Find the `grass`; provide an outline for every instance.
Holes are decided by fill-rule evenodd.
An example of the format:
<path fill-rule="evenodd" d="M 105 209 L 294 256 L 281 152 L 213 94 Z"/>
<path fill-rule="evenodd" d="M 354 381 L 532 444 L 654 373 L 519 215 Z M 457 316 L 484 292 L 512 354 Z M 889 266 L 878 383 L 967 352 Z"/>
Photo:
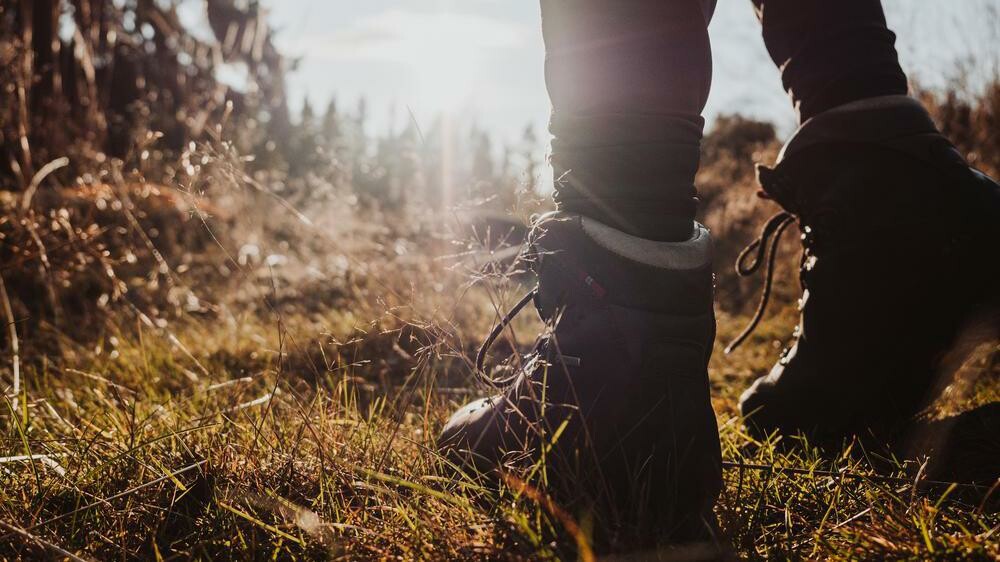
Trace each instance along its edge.
<path fill-rule="evenodd" d="M 290 124 L 281 90 L 281 59 L 264 40 L 265 62 L 247 60 L 262 96 L 220 97 L 212 76 L 216 49 L 186 34 L 158 2 L 123 3 L 100 18 L 68 18 L 80 27 L 72 43 L 50 40 L 58 30 L 0 4 L 0 80 L 16 102 L 0 106 L 0 135 L 7 158 L 0 176 L 0 355 L 0 559 L 240 560 L 437 559 L 591 559 L 588 514 L 567 512 L 537 489 L 510 478 L 497 491 L 445 475 L 433 439 L 453 408 L 485 392 L 469 373 L 477 343 L 529 283 L 516 269 L 481 269 L 490 233 L 471 233 L 462 210 L 427 214 L 414 207 L 477 199 L 523 218 L 545 205 L 518 200 L 518 175 L 537 164 L 520 147 L 506 153 L 503 166 L 474 166 L 490 159 L 489 139 L 481 135 L 453 154 L 448 127 L 414 128 L 377 138 L 366 135 L 364 106 Z M 704 219 L 717 238 L 719 342 L 709 371 L 726 464 L 717 513 L 732 556 L 751 559 L 1000 560 L 998 492 L 932 480 L 920 459 L 904 461 L 849 443 L 831 457 L 800 438 L 753 439 L 743 431 L 736 404 L 741 391 L 770 368 L 795 324 L 796 287 L 787 268 L 778 278 L 772 312 L 748 342 L 730 357 L 720 351 L 744 324 L 758 285 L 727 273 L 734 256 L 772 209 L 756 197 L 751 162 L 773 160 L 779 145 L 772 125 L 723 116 L 705 139 L 698 183 Z M 996 117 L 1000 112 L 1000 83 L 996 79 L 981 93 L 921 92 L 923 100 L 968 160 L 995 176 L 1000 170 Z M 946 415 L 1000 400 L 996 344 L 969 359 L 932 414 Z M 236 9 L 225 10 L 227 43 L 261 21 Z M 125 69 L 131 92 L 93 72 L 95 56 L 104 68 Z M 114 25 L 119 41 L 103 41 L 108 23 L 129 14 L 156 27 Z M 633 552 L 633 558 L 692 559 L 699 551 Z M 523 346 L 539 325 L 521 317 L 514 326 Z M 457 163 L 458 177 L 447 183 L 438 172 Z M 55 44 L 71 55 L 49 65 Z M 59 22 L 69 2 L 48 5 Z M 965 465 L 992 470 L 975 455 Z M 450 182 L 465 193 L 443 192 Z"/>
<path fill-rule="evenodd" d="M 0 558 L 204 560 L 471 559 L 589 559 L 592 549 L 588 514 L 565 511 L 538 489 L 510 478 L 496 491 L 471 480 L 448 478 L 433 445 L 439 429 L 455 407 L 487 392 L 470 373 L 478 341 L 532 282 L 516 267 L 482 267 L 490 247 L 508 234 L 494 219 L 493 232 L 470 228 L 465 211 L 430 212 L 402 204 L 380 205 L 335 182 L 288 187 L 297 208 L 250 175 L 232 145 L 217 142 L 189 147 L 176 162 L 111 161 L 66 189 L 39 189 L 29 207 L 16 192 L 0 191 L 0 308 L 5 319 L 0 418 Z M 772 366 L 796 324 L 793 237 L 787 237 L 770 312 L 749 341 L 728 357 L 721 350 L 745 325 L 758 285 L 729 274 L 731 260 L 774 206 L 756 197 L 751 161 L 772 159 L 778 148 L 772 127 L 730 117 L 706 139 L 706 156 L 699 180 L 705 220 L 717 238 L 719 336 L 709 375 L 723 446 L 725 487 L 716 509 L 731 556 L 752 559 L 1000 560 L 998 491 L 947 483 L 920 459 L 899 459 L 852 442 L 831 456 L 798 437 L 753 440 L 743 429 L 736 402 L 743 389 Z M 995 343 L 972 356 L 929 416 L 945 416 L 999 401 L 1000 355 Z M 996 437 L 963 464 L 995 474 Z M 540 326 L 526 314 L 513 323 L 519 344 L 526 347 Z M 633 552 L 633 559 L 695 559 L 699 551 Z M 155 184 L 139 172 L 172 169 L 170 181 Z M 523 218 L 545 204 L 521 200 L 513 213 Z"/>
<path fill-rule="evenodd" d="M 543 495 L 512 483 L 498 492 L 443 477 L 432 440 L 451 410 L 483 389 L 473 387 L 467 363 L 478 338 L 495 320 L 496 311 L 517 297 L 520 281 L 508 275 L 485 276 L 472 283 L 462 259 L 439 260 L 448 251 L 414 218 L 405 238 L 389 230 L 347 250 L 348 270 L 365 268 L 322 292 L 308 275 L 282 273 L 279 267 L 243 267 L 237 282 L 216 293 L 217 314 L 189 314 L 159 322 L 126 306 L 110 313 L 99 336 L 88 339 L 42 325 L 20 329 L 59 353 L 28 340 L 21 342 L 22 381 L 17 399 L 8 392 L 0 420 L 0 557 L 9 558 L 154 559 L 527 559 L 588 558 L 581 514 L 563 513 Z M 748 558 L 869 559 L 998 559 L 997 510 L 960 487 L 922 485 L 911 467 L 873 460 L 849 447 L 832 461 L 806 443 L 756 442 L 742 430 L 736 407 L 739 392 L 770 367 L 795 320 L 794 307 L 785 303 L 734 356 L 715 355 L 710 375 L 728 470 L 717 513 L 735 555 Z M 996 366 L 963 397 L 974 404 L 997 396 Z M 720 343 L 735 334 L 746 320 L 741 314 L 720 314 Z M 534 327 L 527 320 L 517 328 L 524 340 Z M 641 553 L 683 559 L 689 552 Z M 983 368 L 987 355 L 969 364 Z"/>

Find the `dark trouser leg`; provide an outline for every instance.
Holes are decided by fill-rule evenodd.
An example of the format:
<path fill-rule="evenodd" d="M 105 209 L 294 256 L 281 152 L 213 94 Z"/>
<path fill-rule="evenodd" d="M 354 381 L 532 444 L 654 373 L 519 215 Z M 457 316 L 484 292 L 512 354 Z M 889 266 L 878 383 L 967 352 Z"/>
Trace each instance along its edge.
<path fill-rule="evenodd" d="M 552 159 L 556 177 L 556 201 L 561 210 L 583 214 L 634 235 L 657 240 L 685 240 L 691 236 L 695 210 L 694 177 L 699 165 L 699 147 L 704 122 L 700 115 L 707 98 L 711 81 L 711 56 L 707 28 L 715 0 L 542 0 L 543 32 L 546 45 L 546 80 L 553 107 L 550 129 L 553 135 Z"/>
<path fill-rule="evenodd" d="M 764 41 L 772 58 L 781 70 L 784 88 L 790 95 L 802 122 L 826 110 L 851 102 L 874 97 L 907 94 L 907 79 L 899 64 L 894 44 L 896 36 L 888 29 L 880 0 L 753 0 L 762 23 Z"/>

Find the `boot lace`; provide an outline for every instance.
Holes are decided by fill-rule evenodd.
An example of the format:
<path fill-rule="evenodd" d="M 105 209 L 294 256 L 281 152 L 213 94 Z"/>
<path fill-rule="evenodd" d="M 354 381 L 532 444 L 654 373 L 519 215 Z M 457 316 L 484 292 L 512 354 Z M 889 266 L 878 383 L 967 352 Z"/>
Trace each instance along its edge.
<path fill-rule="evenodd" d="M 758 238 L 751 242 L 740 254 L 736 262 L 736 273 L 743 278 L 755 274 L 766 261 L 765 279 L 760 300 L 753 318 L 743 331 L 725 348 L 725 353 L 729 354 L 741 345 L 755 330 L 763 318 L 771 296 L 773 285 L 773 277 L 776 261 L 777 249 L 783 234 L 789 225 L 797 220 L 792 214 L 782 211 L 770 218 L 765 224 Z"/>
<path fill-rule="evenodd" d="M 519 313 L 534 299 L 538 292 L 538 288 L 536 287 L 529 292 L 504 315 L 487 337 L 478 351 L 476 359 L 475 372 L 478 378 L 489 386 L 496 388 L 506 387 L 513 383 L 520 374 L 516 372 L 506 377 L 496 377 L 486 370 L 485 365 L 487 353 L 496 340 Z"/>
<path fill-rule="evenodd" d="M 529 292 L 505 314 L 483 342 L 477 354 L 475 368 L 476 377 L 489 386 L 496 388 L 504 388 L 515 382 L 520 375 L 518 370 L 506 377 L 495 377 L 485 367 L 486 357 L 490 348 L 518 314 L 539 295 L 539 287 L 537 286 Z M 606 288 L 572 260 L 555 252 L 550 251 L 535 243 L 533 252 L 538 256 L 545 255 L 547 260 L 564 273 L 567 279 L 571 279 L 578 283 L 596 299 L 604 299 L 607 294 Z M 560 362 L 568 366 L 580 366 L 580 358 L 557 352 Z M 540 337 L 535 346 L 535 355 L 540 354 L 548 338 Z"/>

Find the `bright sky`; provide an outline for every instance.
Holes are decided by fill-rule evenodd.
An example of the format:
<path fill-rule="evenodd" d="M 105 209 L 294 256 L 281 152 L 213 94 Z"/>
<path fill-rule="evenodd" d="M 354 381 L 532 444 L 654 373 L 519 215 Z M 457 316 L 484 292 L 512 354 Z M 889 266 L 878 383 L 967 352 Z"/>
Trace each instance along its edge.
<path fill-rule="evenodd" d="M 334 95 L 342 106 L 353 106 L 359 97 L 366 95 L 375 128 L 388 128 L 393 120 L 398 128 L 411 112 L 423 126 L 438 112 L 473 115 L 479 124 L 512 141 L 529 121 L 543 131 L 549 109 L 543 82 L 543 54 L 537 1 L 531 0 L 264 0 L 278 33 L 276 42 L 284 53 L 302 58 L 297 71 L 289 77 L 293 108 L 306 96 L 320 109 Z M 946 75 L 955 74 L 955 60 L 973 55 L 996 63 L 1000 41 L 1000 0 L 885 0 L 887 16 L 900 37 L 899 46 L 905 69 L 923 83 L 940 84 Z M 775 120 L 785 132 L 793 126 L 793 115 L 760 38 L 749 0 L 719 0 L 718 12 L 711 28 L 715 58 L 714 88 L 705 116 L 736 112 Z"/>

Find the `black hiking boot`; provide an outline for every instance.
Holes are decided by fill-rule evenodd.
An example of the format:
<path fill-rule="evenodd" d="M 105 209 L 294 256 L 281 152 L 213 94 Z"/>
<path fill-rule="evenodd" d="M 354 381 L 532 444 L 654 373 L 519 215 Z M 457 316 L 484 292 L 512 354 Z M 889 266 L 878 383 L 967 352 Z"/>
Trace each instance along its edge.
<path fill-rule="evenodd" d="M 721 487 L 721 463 L 718 431 L 710 400 L 707 367 L 715 334 L 710 236 L 699 224 L 689 242 L 661 243 L 633 237 L 584 217 L 554 213 L 542 218 L 533 228 L 525 256 L 538 277 L 539 286 L 504 319 L 484 345 L 477 360 L 480 374 L 488 347 L 516 312 L 532 301 L 549 330 L 538 339 L 534 353 L 523 360 L 506 381 L 494 382 L 494 386 L 508 385 L 499 394 L 464 406 L 451 417 L 438 441 L 442 451 L 456 465 L 476 474 L 495 475 L 544 463 L 549 492 L 575 515 L 588 510 L 598 526 L 635 545 L 637 540 L 695 541 L 713 539 L 714 519 L 712 509 Z"/>
<path fill-rule="evenodd" d="M 911 98 L 895 96 L 856 103 L 822 114 L 803 125 L 782 152 L 774 169 L 758 167 L 758 176 L 765 193 L 786 209 L 767 224 L 760 238 L 740 258 L 737 269 L 746 275 L 768 261 L 768 287 L 778 237 L 790 223 L 798 221 L 804 248 L 800 271 L 803 295 L 800 301 L 801 318 L 792 348 L 786 350 L 769 375 L 756 381 L 741 397 L 741 409 L 749 428 L 761 437 L 776 431 L 786 434 L 805 433 L 819 443 L 836 445 L 847 436 L 877 437 L 879 445 L 912 420 L 950 383 L 950 372 L 974 344 L 997 336 L 1000 313 L 1000 185 L 969 166 L 954 146 L 941 135 L 922 106 Z M 766 307 L 766 289 L 755 322 Z"/>

